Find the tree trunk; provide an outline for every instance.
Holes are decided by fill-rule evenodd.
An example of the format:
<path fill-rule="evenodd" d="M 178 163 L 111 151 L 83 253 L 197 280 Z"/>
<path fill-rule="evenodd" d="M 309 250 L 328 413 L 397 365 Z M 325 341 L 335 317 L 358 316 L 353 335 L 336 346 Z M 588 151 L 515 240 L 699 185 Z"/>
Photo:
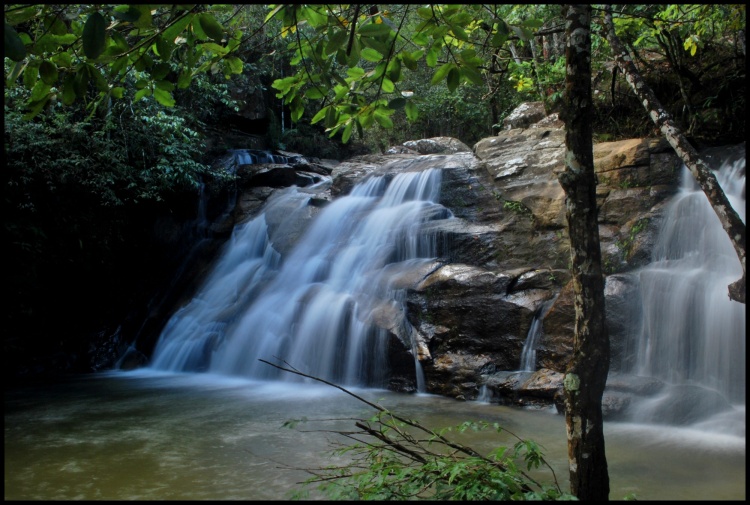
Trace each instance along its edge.
<path fill-rule="evenodd" d="M 675 124 L 670 115 L 663 107 L 649 87 L 642 78 L 616 34 L 612 20 L 611 6 L 607 5 L 605 9 L 605 26 L 607 37 L 617 64 L 625 76 L 627 81 L 653 121 L 665 136 L 671 145 L 690 171 L 707 197 L 732 242 L 742 267 L 743 276 L 728 287 L 729 298 L 745 304 L 746 278 L 746 227 L 730 203 L 713 173 Z"/>
<path fill-rule="evenodd" d="M 566 125 L 566 144 L 565 169 L 557 176 L 566 194 L 566 215 L 569 227 L 572 267 L 572 279 L 575 296 L 575 327 L 573 357 L 567 368 L 564 380 L 565 412 L 570 473 L 571 493 L 583 500 L 609 500 L 609 480 L 603 432 L 602 399 L 609 368 L 610 350 L 605 315 L 604 280 L 602 273 L 596 199 L 596 182 L 593 159 L 590 40 L 591 5 L 567 5 L 563 8 L 567 35 L 565 98 L 563 109 L 563 119 Z"/>

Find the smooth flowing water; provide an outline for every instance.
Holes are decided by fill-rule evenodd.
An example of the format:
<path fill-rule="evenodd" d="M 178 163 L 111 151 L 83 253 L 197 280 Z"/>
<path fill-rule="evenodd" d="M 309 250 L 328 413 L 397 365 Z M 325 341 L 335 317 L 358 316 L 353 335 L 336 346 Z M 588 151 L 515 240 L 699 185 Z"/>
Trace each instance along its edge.
<path fill-rule="evenodd" d="M 645 402 L 636 412 L 635 420 L 675 422 L 697 420 L 713 412 L 725 401 L 737 405 L 744 411 L 746 388 L 746 305 L 728 299 L 727 286 L 741 277 L 742 268 L 730 241 L 713 209 L 687 169 L 683 167 L 682 186 L 667 208 L 661 231 L 653 253 L 653 262 L 639 272 L 642 299 L 641 332 L 636 348 L 637 358 L 634 374 L 659 378 L 671 385 L 661 397 Z M 733 207 L 745 221 L 745 158 L 730 163 L 726 163 L 715 173 Z M 679 406 L 688 403 L 687 409 Z M 742 430 L 744 436 L 744 414 Z"/>
<path fill-rule="evenodd" d="M 310 476 L 303 470 L 346 462 L 326 455 L 337 436 L 310 430 L 353 428 L 351 417 L 371 417 L 373 410 L 337 389 L 313 384 L 250 380 L 209 374 L 177 374 L 138 371 L 104 373 L 48 384 L 5 390 L 5 500 L 285 500 L 302 487 L 296 484 Z M 633 493 L 641 500 L 743 500 L 745 496 L 745 437 L 707 433 L 694 429 L 605 422 L 605 430 L 612 499 L 621 499 Z M 549 410 L 537 411 L 469 402 L 428 395 L 404 395 L 383 390 L 355 389 L 357 394 L 432 427 L 455 426 L 467 420 L 497 422 L 514 433 L 541 443 L 563 489 L 568 489 L 566 439 L 563 417 Z M 489 432 L 467 433 L 460 441 L 483 451 L 512 443 L 511 439 Z M 281 427 L 286 420 L 303 418 L 336 420 L 304 423 L 293 429 Z M 550 474 L 540 474 L 539 478 L 550 481 Z"/>
<path fill-rule="evenodd" d="M 349 195 L 336 199 L 322 210 L 287 257 L 282 258 L 269 237 L 269 226 L 266 217 L 274 213 L 284 212 L 284 222 L 295 222 L 295 214 L 304 212 L 315 188 L 303 191 L 294 187 L 278 193 L 268 204 L 263 214 L 236 228 L 229 243 L 204 286 L 190 303 L 178 311 L 167 324 L 156 347 L 151 367 L 158 370 L 181 371 L 204 371 L 255 378 L 297 379 L 259 361 L 279 357 L 312 375 L 346 385 L 384 386 L 387 379 L 386 346 L 389 332 L 372 322 L 386 314 L 396 314 L 396 320 L 403 319 L 403 291 L 394 285 L 400 274 L 415 268 L 416 264 L 431 262 L 436 254 L 436 238 L 420 232 L 421 224 L 428 220 L 450 217 L 450 212 L 438 203 L 441 175 L 439 170 L 429 169 L 425 171 L 400 173 L 390 181 L 383 177 L 372 177 L 356 186 Z M 399 331 L 409 338 L 408 329 L 403 325 Z"/>

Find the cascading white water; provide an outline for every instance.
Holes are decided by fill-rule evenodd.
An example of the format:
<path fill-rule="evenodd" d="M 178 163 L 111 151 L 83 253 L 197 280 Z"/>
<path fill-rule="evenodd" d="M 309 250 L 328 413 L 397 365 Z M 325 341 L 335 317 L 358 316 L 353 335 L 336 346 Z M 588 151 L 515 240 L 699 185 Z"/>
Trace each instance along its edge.
<path fill-rule="evenodd" d="M 642 330 L 637 346 L 637 363 L 634 371 L 637 375 L 656 377 L 686 390 L 695 386 L 720 393 L 731 403 L 745 405 L 745 364 L 746 340 L 745 305 L 728 299 L 727 286 L 741 277 L 742 270 L 736 254 L 713 209 L 687 169 L 683 166 L 682 187 L 667 208 L 662 227 L 653 255 L 653 262 L 640 271 L 640 279 L 643 311 Z M 732 205 L 745 221 L 745 159 L 723 166 L 715 174 Z M 644 420 L 650 420 L 649 413 L 641 411 Z"/>
<path fill-rule="evenodd" d="M 554 302 L 556 298 L 554 298 L 543 302 L 535 312 L 521 355 L 520 371 L 527 371 L 531 372 L 536 371 L 536 348 L 543 331 L 543 321 L 544 317 Z"/>
<path fill-rule="evenodd" d="M 205 371 L 258 378 L 281 377 L 277 370 L 258 360 L 280 358 L 306 373 L 342 384 L 384 386 L 388 369 L 386 359 L 388 331 L 372 322 L 386 314 L 403 315 L 403 290 L 393 287 L 393 280 L 420 262 L 433 261 L 437 250 L 436 237 L 420 233 L 421 224 L 427 220 L 450 217 L 450 212 L 438 204 L 441 176 L 440 170 L 430 169 L 425 171 L 400 173 L 389 183 L 385 177 L 372 177 L 356 186 L 348 196 L 338 198 L 323 209 L 287 257 L 282 259 L 269 240 L 265 215 L 279 207 L 290 215 L 306 206 L 311 195 L 292 187 L 277 194 L 266 206 L 264 213 L 236 229 L 223 255 L 198 295 L 171 318 L 159 339 L 152 363 L 153 368 L 180 371 Z"/>

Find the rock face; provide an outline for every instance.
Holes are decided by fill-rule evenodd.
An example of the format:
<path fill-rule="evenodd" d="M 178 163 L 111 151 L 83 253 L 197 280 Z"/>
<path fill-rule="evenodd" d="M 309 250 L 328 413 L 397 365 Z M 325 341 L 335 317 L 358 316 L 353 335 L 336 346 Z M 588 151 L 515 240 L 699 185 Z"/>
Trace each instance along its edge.
<path fill-rule="evenodd" d="M 376 323 L 390 333 L 391 388 L 404 391 L 416 390 L 416 377 L 413 352 L 417 353 L 428 392 L 469 400 L 486 391 L 497 401 L 535 405 L 552 404 L 561 387 L 562 374 L 571 355 L 574 323 L 573 292 L 568 271 L 569 249 L 563 192 L 556 175 L 563 167 L 564 131 L 556 117 L 546 118 L 533 103 L 507 120 L 508 129 L 478 142 L 472 149 L 452 138 L 422 139 L 391 148 L 386 154 L 360 156 L 330 167 L 313 160 L 280 166 L 254 167 L 245 176 L 246 186 L 230 219 L 236 224 L 254 214 L 272 191 L 258 186 L 309 185 L 331 174 L 331 187 L 315 195 L 303 220 L 310 220 L 327 201 L 349 192 L 354 184 L 371 174 L 394 175 L 398 172 L 441 168 L 443 175 L 441 202 L 453 215 L 452 219 L 437 218 L 429 222 L 425 231 L 439 237 L 439 256 L 432 265 L 399 280 L 407 294 L 403 313 L 379 312 Z M 648 262 L 666 199 L 676 191 L 680 162 L 666 142 L 656 139 L 632 139 L 598 144 L 594 149 L 603 266 L 607 275 L 606 290 L 607 315 L 611 335 L 613 372 L 626 369 L 630 362 L 635 284 L 629 271 Z M 534 319 L 544 303 L 551 305 L 544 319 L 536 350 L 536 372 L 519 372 L 522 351 Z M 273 240 L 287 251 L 306 224 L 302 222 L 278 228 Z M 608 391 L 606 410 L 614 416 L 626 410 L 629 392 L 615 387 Z M 268 217 L 272 235 L 284 216 Z"/>

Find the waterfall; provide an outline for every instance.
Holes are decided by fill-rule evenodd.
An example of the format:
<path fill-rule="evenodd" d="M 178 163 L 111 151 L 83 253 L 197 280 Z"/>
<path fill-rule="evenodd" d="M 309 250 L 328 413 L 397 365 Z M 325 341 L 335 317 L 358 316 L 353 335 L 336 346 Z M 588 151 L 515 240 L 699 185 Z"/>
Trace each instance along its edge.
<path fill-rule="evenodd" d="M 532 372 L 536 370 L 536 347 L 543 330 L 543 319 L 546 314 L 556 299 L 556 297 L 542 303 L 535 312 L 524 346 L 522 350 L 520 366 L 519 370 Z"/>
<path fill-rule="evenodd" d="M 678 395 L 691 404 L 691 409 L 713 408 L 720 401 L 744 405 L 746 340 L 745 305 L 728 299 L 727 286 L 741 276 L 742 270 L 736 254 L 713 209 L 687 169 L 683 165 L 682 186 L 668 206 L 653 254 L 653 262 L 639 272 L 643 307 L 642 329 L 637 344 L 635 374 L 658 378 L 670 385 L 667 393 L 657 401 L 652 402 L 637 415 L 644 421 L 656 420 L 656 411 L 669 404 L 674 411 Z M 725 163 L 715 174 L 732 205 L 745 221 L 745 157 L 733 163 Z M 709 402 L 704 395 L 707 390 L 715 396 Z M 692 418 L 701 416 L 695 411 Z"/>
<path fill-rule="evenodd" d="M 387 349 L 390 332 L 410 338 L 403 313 L 404 290 L 393 285 L 399 276 L 421 263 L 435 260 L 438 238 L 420 231 L 423 222 L 450 217 L 450 212 L 438 203 L 441 179 L 440 169 L 431 169 L 421 172 L 401 172 L 389 182 L 386 176 L 370 177 L 353 188 L 348 196 L 338 198 L 322 209 L 290 252 L 284 258 L 274 247 L 266 217 L 280 211 L 290 222 L 307 207 L 314 187 L 303 191 L 294 186 L 276 192 L 256 218 L 236 227 L 229 243 L 196 297 L 171 317 L 158 340 L 151 367 L 176 371 L 203 371 L 265 379 L 275 378 L 296 379 L 258 360 L 280 358 L 305 373 L 342 384 L 384 387 L 388 378 Z M 412 348 L 414 342 L 405 342 L 406 348 Z"/>

